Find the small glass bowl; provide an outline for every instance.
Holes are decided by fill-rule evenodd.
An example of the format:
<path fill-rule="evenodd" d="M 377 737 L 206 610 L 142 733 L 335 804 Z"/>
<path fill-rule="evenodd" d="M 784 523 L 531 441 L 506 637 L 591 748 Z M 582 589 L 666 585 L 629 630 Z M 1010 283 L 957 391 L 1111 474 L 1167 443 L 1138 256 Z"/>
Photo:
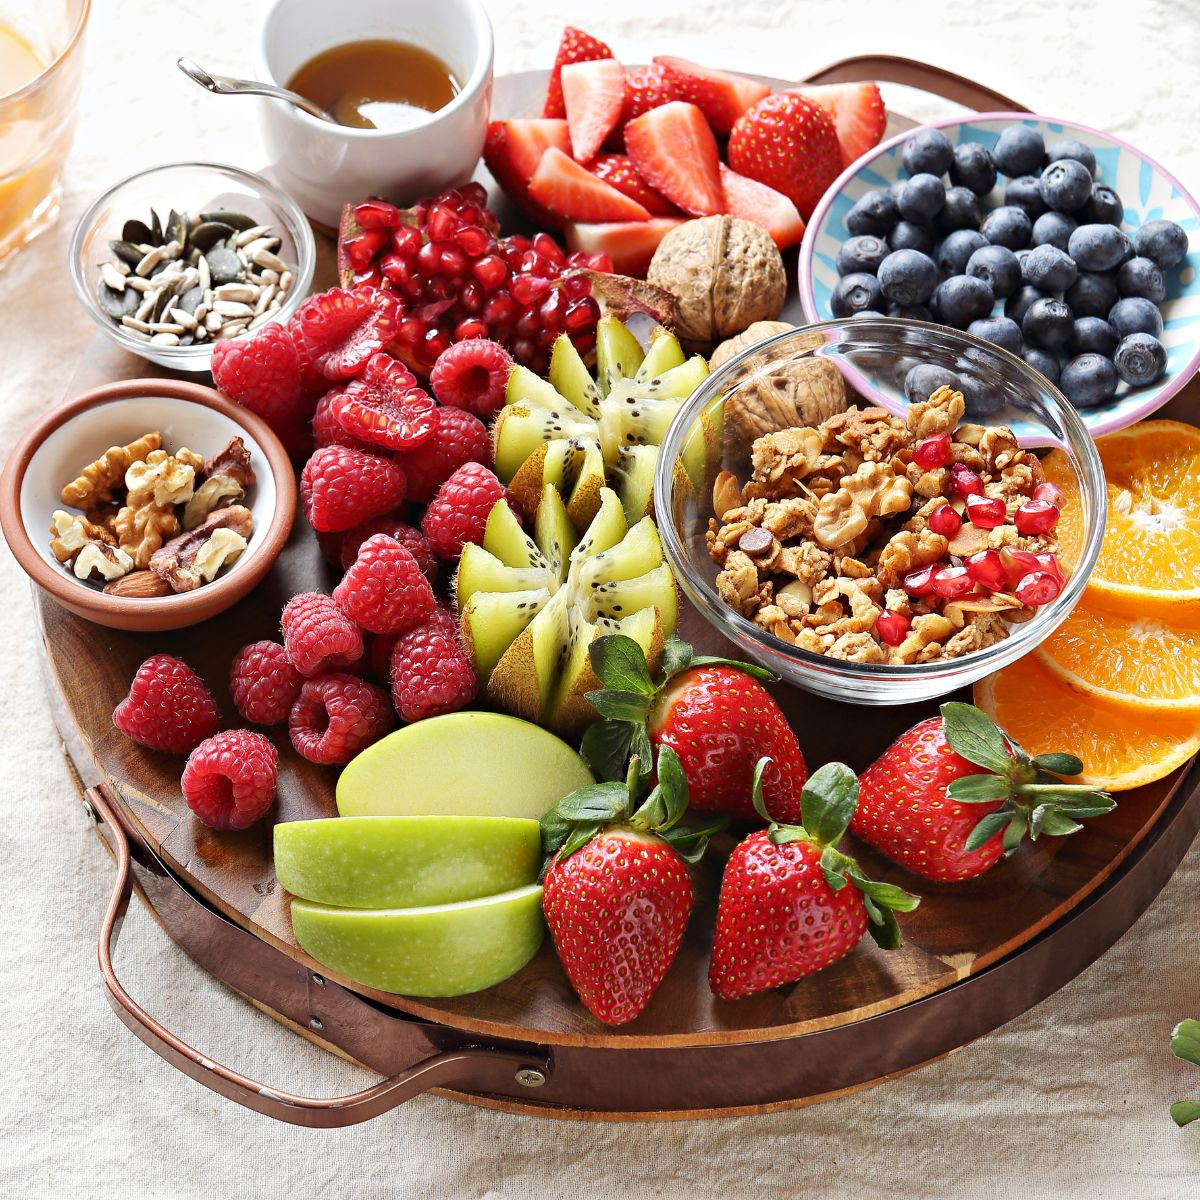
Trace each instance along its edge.
<path fill-rule="evenodd" d="M 1097 557 L 1104 531 L 1106 486 L 1098 453 L 1079 415 L 1062 394 L 1022 360 L 981 339 L 943 327 L 909 320 L 859 317 L 790 330 L 744 350 L 711 374 L 677 414 L 660 451 L 655 480 L 656 507 L 665 554 L 684 593 L 709 622 L 744 654 L 770 668 L 790 684 L 843 702 L 876 705 L 908 703 L 943 695 L 983 677 L 1030 652 L 1062 622 L 1080 598 Z M 749 477 L 750 444 L 728 424 L 715 439 L 711 429 L 722 430 L 723 405 L 741 388 L 777 378 L 799 360 L 810 356 L 828 359 L 839 368 L 853 404 L 857 393 L 884 398 L 885 405 L 900 416 L 908 409 L 903 382 L 911 366 L 928 362 L 955 372 L 967 403 L 965 420 L 985 426 L 1009 425 L 1025 450 L 1063 449 L 1075 474 L 1082 514 L 1082 544 L 1072 556 L 1077 565 L 1057 599 L 1041 608 L 1027 622 L 1011 625 L 1008 637 L 984 649 L 958 658 L 906 665 L 857 663 L 821 656 L 781 641 L 729 607 L 715 590 L 717 568 L 707 553 L 704 538 L 712 512 L 712 485 L 719 470 L 731 470 L 743 484 Z"/>
<path fill-rule="evenodd" d="M 275 253 L 292 268 L 293 282 L 285 301 L 269 323 L 288 320 L 305 297 L 314 275 L 316 251 L 312 231 L 301 209 L 282 191 L 262 177 L 237 168 L 211 163 L 178 163 L 155 167 L 124 179 L 99 196 L 83 214 L 73 236 L 70 251 L 71 277 L 77 296 L 92 320 L 118 345 L 161 366 L 187 372 L 203 372 L 210 369 L 213 343 L 208 341 L 187 346 L 153 344 L 133 336 L 100 308 L 97 298 L 101 264 L 112 260 L 108 242 L 121 238 L 123 224 L 132 217 L 147 222 L 153 207 L 164 221 L 171 207 L 190 216 L 220 208 L 241 212 L 272 229 L 282 240 Z"/>

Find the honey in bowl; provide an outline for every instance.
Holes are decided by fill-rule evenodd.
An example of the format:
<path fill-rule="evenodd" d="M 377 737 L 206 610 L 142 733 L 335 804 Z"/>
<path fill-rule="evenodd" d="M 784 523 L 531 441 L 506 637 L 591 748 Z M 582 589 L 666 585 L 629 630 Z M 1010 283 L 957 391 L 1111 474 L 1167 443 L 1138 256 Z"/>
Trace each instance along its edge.
<path fill-rule="evenodd" d="M 446 105 L 458 94 L 461 84 L 449 67 L 431 52 L 408 42 L 385 39 L 368 39 L 340 45 L 322 52 L 299 67 L 286 86 L 326 109 L 339 124 L 349 127 L 393 131 L 409 128 Z"/>

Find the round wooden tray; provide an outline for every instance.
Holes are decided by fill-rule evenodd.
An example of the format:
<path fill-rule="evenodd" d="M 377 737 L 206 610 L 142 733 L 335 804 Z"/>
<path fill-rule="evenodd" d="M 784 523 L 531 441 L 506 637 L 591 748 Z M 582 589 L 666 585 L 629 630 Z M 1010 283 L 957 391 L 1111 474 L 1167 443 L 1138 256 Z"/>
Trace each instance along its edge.
<path fill-rule="evenodd" d="M 67 745 L 84 782 L 104 781 L 119 802 L 122 821 L 150 853 L 137 879 L 167 929 L 216 974 L 280 1014 L 301 1031 L 389 1075 L 438 1047 L 493 1045 L 529 1047 L 551 1065 L 537 1094 L 488 1079 L 450 1093 L 471 1101 L 559 1116 L 644 1117 L 746 1111 L 808 1102 L 894 1076 L 948 1052 L 1030 1007 L 1092 962 L 1128 928 L 1169 877 L 1200 826 L 1200 772 L 1194 763 L 1157 784 L 1122 796 L 1118 808 L 1074 837 L 1029 844 L 978 882 L 941 886 L 917 881 L 862 846 L 853 847 L 869 874 L 919 891 L 925 902 L 902 920 L 904 948 L 884 954 L 868 938 L 841 962 L 808 980 L 735 1003 L 717 1001 L 706 983 L 719 877 L 732 837 L 721 838 L 696 871 L 697 908 L 677 960 L 644 1015 L 618 1031 L 600 1024 L 578 1003 L 548 941 L 532 963 L 509 981 L 481 993 L 445 1001 L 395 997 L 337 979 L 297 948 L 290 926 L 289 899 L 273 875 L 271 823 L 335 815 L 334 771 L 307 763 L 292 751 L 284 730 L 268 730 L 280 750 L 279 798 L 271 820 L 243 833 L 215 833 L 194 820 L 179 794 L 179 760 L 143 751 L 114 730 L 110 716 L 140 662 L 152 652 L 174 653 L 190 662 L 210 684 L 227 716 L 235 714 L 225 685 L 233 652 L 247 641 L 276 637 L 282 604 L 299 590 L 330 590 L 336 579 L 302 520 L 271 573 L 247 599 L 212 622 L 174 633 L 141 635 L 99 628 L 75 617 L 40 592 L 36 598 L 53 698 Z M 861 769 L 901 730 L 935 710 L 935 705 L 863 710 L 779 686 L 775 693 L 814 765 L 834 755 Z M 286 1003 L 256 994 L 253 977 L 223 971 L 174 925 L 170 875 L 224 920 L 253 936 L 248 954 L 306 981 L 291 1014 Z M 75 384 L 144 373 L 145 365 L 103 345 L 81 365 Z M 526 113 L 544 85 L 544 72 L 497 80 L 496 111 Z M 681 617 L 681 633 L 708 653 L 725 645 L 690 609 Z M 1194 381 L 1175 407 L 1188 416 L 1200 415 L 1200 391 Z M 326 1006 L 336 991 L 341 1010 Z"/>

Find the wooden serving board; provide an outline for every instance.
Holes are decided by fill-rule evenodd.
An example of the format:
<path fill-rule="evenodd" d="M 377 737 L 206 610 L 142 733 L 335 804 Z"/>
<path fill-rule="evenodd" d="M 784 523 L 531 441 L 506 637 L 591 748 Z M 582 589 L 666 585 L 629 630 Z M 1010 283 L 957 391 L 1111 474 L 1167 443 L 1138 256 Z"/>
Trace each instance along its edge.
<path fill-rule="evenodd" d="M 706 984 L 720 871 L 734 837 L 721 837 L 696 871 L 697 908 L 677 960 L 643 1016 L 617 1031 L 600 1024 L 577 1002 L 549 942 L 517 976 L 482 993 L 444 1001 L 396 997 L 340 980 L 344 987 L 436 1028 L 481 1038 L 516 1039 L 550 1047 L 601 1052 L 597 1070 L 612 1071 L 615 1051 L 734 1050 L 765 1042 L 802 1038 L 793 1053 L 817 1047 L 816 1035 L 863 1025 L 864 1035 L 890 1013 L 889 1030 L 903 1029 L 904 1009 L 923 1025 L 922 1052 L 907 1060 L 889 1045 L 857 1045 L 858 1062 L 846 1066 L 845 1087 L 895 1074 L 952 1049 L 1040 999 L 1065 980 L 1047 966 L 1047 943 L 1056 937 L 1079 970 L 1115 941 L 1167 879 L 1200 824 L 1200 772 L 1191 764 L 1162 782 L 1121 796 L 1118 808 L 1075 836 L 1029 844 L 978 881 L 954 885 L 925 884 L 886 862 L 865 846 L 852 847 L 869 873 L 922 894 L 922 907 L 903 918 L 904 948 L 884 954 L 867 938 L 848 957 L 811 979 L 738 1002 L 717 1001 Z M 209 682 L 228 720 L 237 719 L 225 682 L 236 648 L 260 638 L 277 638 L 282 604 L 299 590 L 330 590 L 337 580 L 302 519 L 264 584 L 241 603 L 213 621 L 174 633 L 143 635 L 98 628 L 66 612 L 44 594 L 35 595 L 55 704 L 85 778 L 97 772 L 113 788 L 133 826 L 172 872 L 217 912 L 296 962 L 337 979 L 295 946 L 286 895 L 275 878 L 271 855 L 272 823 L 335 815 L 335 770 L 309 764 L 293 752 L 284 729 L 267 730 L 280 750 L 278 801 L 268 820 L 243 833 L 216 833 L 193 819 L 179 792 L 179 759 L 144 751 L 115 731 L 110 716 L 142 659 L 157 651 L 184 657 Z M 774 691 L 813 767 L 834 756 L 862 769 L 902 730 L 936 710 L 936 704 L 867 709 L 842 705 L 780 685 Z M 997 1007 L 995 1021 L 975 1016 L 966 1035 L 948 1021 L 943 1041 L 929 1034 L 930 998 L 947 997 L 1003 963 L 1009 1004 Z M 77 372 L 71 390 L 149 372 L 147 364 L 98 339 Z M 543 72 L 497 80 L 497 111 L 524 113 L 545 82 Z M 680 1103 L 653 1102 L 654 1111 L 763 1107 L 739 1102 L 744 1089 L 731 1079 L 725 1104 L 688 1100 L 697 1089 L 680 1087 Z M 680 633 L 708 653 L 730 650 L 694 610 L 684 611 Z M 1134 912 L 1098 904 L 1089 923 L 1074 920 L 1119 883 L 1139 879 Z M 1200 420 L 1200 383 L 1194 381 L 1171 406 L 1173 417 Z M 325 241 L 317 286 L 332 282 L 332 246 Z M 582 1107 L 632 1109 L 634 1104 L 594 1102 Z M 826 1093 L 843 1087 L 833 1071 Z M 862 1065 L 874 1055 L 880 1064 L 874 1073 Z M 803 1102 L 805 1097 L 788 1092 L 785 1102 Z"/>

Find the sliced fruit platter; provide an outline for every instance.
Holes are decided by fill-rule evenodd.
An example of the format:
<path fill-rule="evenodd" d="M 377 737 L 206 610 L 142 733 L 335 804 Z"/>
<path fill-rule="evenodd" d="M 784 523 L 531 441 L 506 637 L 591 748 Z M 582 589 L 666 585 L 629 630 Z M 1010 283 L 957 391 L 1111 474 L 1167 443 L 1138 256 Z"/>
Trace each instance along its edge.
<path fill-rule="evenodd" d="M 134 876 L 152 898 L 174 876 L 223 919 L 208 939 L 180 938 L 207 966 L 232 928 L 270 988 L 234 984 L 289 1019 L 302 991 L 307 1031 L 397 1078 L 437 1055 L 526 1055 L 521 1071 L 428 1075 L 473 1099 L 554 1114 L 731 1111 L 810 1100 L 919 1066 L 1023 1011 L 1101 954 L 1155 895 L 1200 825 L 1192 758 L 1200 748 L 1200 541 L 1189 500 L 1200 435 L 1180 421 L 1149 421 L 1094 443 L 1071 406 L 1036 368 L 952 331 L 878 317 L 790 329 L 784 258 L 832 183 L 883 138 L 889 120 L 874 82 L 785 85 L 664 56 L 627 69 L 601 40 L 568 27 L 550 74 L 497 85 L 482 157 L 491 175 L 408 202 L 347 196 L 332 279 L 290 313 L 213 340 L 214 410 L 292 456 L 302 520 L 280 530 L 266 577 L 231 607 L 154 623 L 152 605 L 204 590 L 218 603 L 250 554 L 221 517 L 256 484 L 185 448 L 181 422 L 76 450 L 54 420 L 19 453 L 18 514 L 43 459 L 63 475 L 50 560 L 70 606 L 37 596 L 66 741 L 116 844 L 134 843 Z M 883 408 L 858 390 L 858 358 L 903 369 Z M 153 403 L 154 380 L 103 390 L 83 405 Z M 255 494 L 294 486 L 275 455 Z M 239 286 L 272 287 L 258 272 L 243 257 Z"/>

